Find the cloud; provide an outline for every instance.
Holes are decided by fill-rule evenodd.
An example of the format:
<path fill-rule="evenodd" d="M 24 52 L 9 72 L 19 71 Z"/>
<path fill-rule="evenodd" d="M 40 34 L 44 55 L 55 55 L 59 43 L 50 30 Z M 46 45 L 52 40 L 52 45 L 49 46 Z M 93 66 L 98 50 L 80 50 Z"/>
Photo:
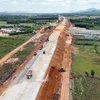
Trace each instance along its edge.
<path fill-rule="evenodd" d="M 94 7 L 99 9 L 100 1 L 98 0 L 0 0 L 0 11 L 21 11 L 36 12 L 65 12 L 76 11 L 85 9 Z"/>

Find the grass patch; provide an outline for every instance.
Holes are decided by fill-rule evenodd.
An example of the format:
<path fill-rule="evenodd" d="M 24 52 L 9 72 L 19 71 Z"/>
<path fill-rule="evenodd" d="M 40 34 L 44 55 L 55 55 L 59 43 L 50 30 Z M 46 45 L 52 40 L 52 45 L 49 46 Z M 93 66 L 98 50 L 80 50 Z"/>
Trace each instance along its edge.
<path fill-rule="evenodd" d="M 72 65 L 72 76 L 74 76 L 72 82 L 72 92 L 73 100 L 100 100 L 100 88 L 98 87 L 100 83 L 100 54 L 97 52 L 100 52 L 100 48 L 99 43 L 100 45 L 99 41 L 100 42 L 99 40 L 86 40 L 76 39 L 75 44 L 74 42 L 74 47 L 78 49 L 78 53 L 74 54 L 73 52 L 72 57 L 73 62 Z M 91 70 L 94 70 L 95 72 L 95 73 L 94 77 L 91 77 Z M 89 73 L 89 77 L 86 77 L 85 72 L 88 72 Z M 78 44 L 80 45 L 75 45 Z"/>
<path fill-rule="evenodd" d="M 100 53 L 100 46 L 96 46 L 97 53 Z"/>
<path fill-rule="evenodd" d="M 0 21 L 0 26 L 14 26 L 14 24 L 7 24 L 6 21 Z"/>
<path fill-rule="evenodd" d="M 100 40 L 97 39 L 99 38 L 94 38 L 96 39 L 76 39 L 74 42 L 74 44 L 79 45 L 100 45 Z"/>
<path fill-rule="evenodd" d="M 34 43 L 29 43 L 24 49 L 23 51 L 19 51 L 16 55 L 16 57 L 20 58 L 20 63 L 22 63 L 26 60 L 24 59 L 27 59 L 28 55 L 34 50 Z"/>
<path fill-rule="evenodd" d="M 14 49 L 18 46 L 20 45 L 26 41 L 34 35 L 32 34 L 29 34 L 25 35 L 20 35 L 12 37 L 0 37 L 0 58 L 1 58 Z"/>
<path fill-rule="evenodd" d="M 97 54 L 95 50 L 94 46 L 89 46 L 81 45 L 77 45 L 75 46 L 79 49 L 79 53 L 75 55 L 74 54 L 72 59 L 73 59 L 72 67 L 72 71 L 78 74 L 85 74 L 85 72 L 91 73 L 90 72 L 91 70 L 95 70 L 95 74 L 96 76 L 100 76 L 100 65 L 96 63 L 95 64 L 95 60 L 93 60 L 97 58 L 100 59 L 100 54 Z"/>
<path fill-rule="evenodd" d="M 87 77 L 78 77 L 74 79 L 74 88 L 72 89 L 73 99 L 74 100 L 100 100 L 100 89 L 99 85 L 100 83 L 100 79 Z"/>

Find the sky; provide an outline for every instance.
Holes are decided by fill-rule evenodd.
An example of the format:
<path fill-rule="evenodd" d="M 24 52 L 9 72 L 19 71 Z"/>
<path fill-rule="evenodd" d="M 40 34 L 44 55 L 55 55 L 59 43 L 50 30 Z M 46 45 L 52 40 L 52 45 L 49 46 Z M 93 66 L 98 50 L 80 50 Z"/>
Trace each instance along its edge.
<path fill-rule="evenodd" d="M 90 8 L 95 8 L 100 9 L 100 0 L 0 0 L 0 12 L 8 11 L 9 12 L 14 12 L 18 11 L 23 12 L 23 11 L 27 12 L 36 13 L 61 13 L 76 12 L 82 10 L 84 10 Z"/>

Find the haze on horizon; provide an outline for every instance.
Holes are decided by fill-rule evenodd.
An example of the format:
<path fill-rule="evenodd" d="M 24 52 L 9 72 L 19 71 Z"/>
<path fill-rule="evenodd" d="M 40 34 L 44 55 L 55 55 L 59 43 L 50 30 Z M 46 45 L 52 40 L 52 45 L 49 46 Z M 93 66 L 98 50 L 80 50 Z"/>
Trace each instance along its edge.
<path fill-rule="evenodd" d="M 89 8 L 93 8 L 100 9 L 100 0 L 0 0 L 0 12 L 6 12 L 4 11 L 10 12 L 14 12 L 18 11 L 23 12 L 23 11 L 27 12 L 38 13 L 54 13 L 54 12 L 58 13 L 62 13 L 75 12 L 82 10 L 88 9 Z"/>

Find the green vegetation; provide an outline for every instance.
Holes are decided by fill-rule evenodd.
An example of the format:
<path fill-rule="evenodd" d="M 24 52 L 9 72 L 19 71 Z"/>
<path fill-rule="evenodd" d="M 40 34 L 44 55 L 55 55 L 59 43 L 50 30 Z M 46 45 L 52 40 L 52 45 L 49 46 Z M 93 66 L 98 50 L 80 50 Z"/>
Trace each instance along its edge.
<path fill-rule="evenodd" d="M 88 18 L 90 17 L 86 18 L 80 18 L 80 17 L 76 19 L 70 19 L 70 20 L 76 27 L 80 27 L 89 29 L 100 30 L 100 18 Z"/>
<path fill-rule="evenodd" d="M 33 50 L 35 46 L 34 47 L 34 43 L 29 43 L 24 49 L 23 51 L 19 51 L 16 55 L 16 57 L 20 58 L 20 63 L 23 63 L 28 56 Z"/>
<path fill-rule="evenodd" d="M 96 46 L 100 46 L 100 40 L 96 39 L 75 39 L 74 44 L 79 45 L 87 45 Z"/>
<path fill-rule="evenodd" d="M 73 58 L 72 71 L 78 74 L 79 76 L 79 74 L 82 75 L 83 74 L 84 76 L 85 72 L 88 72 L 90 75 L 91 70 L 95 70 L 95 74 L 96 76 L 100 76 L 100 64 L 98 63 L 97 65 L 98 60 L 100 60 L 100 54 L 97 54 L 95 50 L 95 47 L 93 46 L 77 45 L 75 46 L 79 49 L 79 53 L 75 55 L 73 55 Z M 97 61 L 95 60 L 98 59 Z"/>
<path fill-rule="evenodd" d="M 19 58 L 19 61 L 14 64 L 4 64 L 3 68 L 5 69 L 1 70 L 0 71 L 0 84 L 1 86 L 3 82 L 7 80 L 6 79 L 10 77 L 10 76 L 16 69 L 16 67 L 23 63 L 31 52 L 32 52 L 34 48 L 34 44 L 33 43 L 29 43 L 25 48 L 23 51 L 19 51 L 16 55 L 13 56 Z"/>
<path fill-rule="evenodd" d="M 100 100 L 100 87 L 99 86 L 100 82 L 100 78 L 96 78 L 86 77 L 79 77 L 75 78 L 73 83 L 74 85 L 73 89 L 72 90 L 73 100 Z"/>
<path fill-rule="evenodd" d="M 76 54 L 72 54 L 72 59 L 73 61 L 72 66 L 72 70 L 71 74 L 73 78 L 72 83 L 72 92 L 73 100 L 99 100 L 100 98 L 100 94 L 99 96 L 100 90 L 100 88 L 98 87 L 100 83 L 100 52 L 99 54 L 100 50 L 100 40 L 96 39 L 83 39 L 75 38 L 75 40 L 73 46 L 77 48 L 78 48 L 79 52 Z"/>
<path fill-rule="evenodd" d="M 43 25 L 47 25 L 52 22 L 53 22 L 58 19 L 58 17 L 54 15 L 50 16 L 49 17 L 45 15 L 41 15 L 40 17 L 40 15 L 34 16 L 27 16 L 13 15 L 0 15 L 0 28 L 2 28 L 6 27 L 4 28 L 16 26 L 18 27 L 22 27 L 29 26 L 35 29 L 41 28 L 39 27 Z"/>
<path fill-rule="evenodd" d="M 33 34 L 25 34 L 27 35 L 22 35 L 11 37 L 0 37 L 0 58 L 1 58 L 8 53 L 18 46 L 20 45 L 33 36 Z"/>
<path fill-rule="evenodd" d="M 38 30 L 44 26 L 46 26 L 50 25 L 50 23 L 54 22 L 59 18 L 57 16 L 53 15 L 47 16 L 49 15 L 44 15 L 30 16 L 26 16 L 22 15 L 24 16 L 20 15 L 0 15 L 0 29 L 3 28 L 14 28 L 18 29 L 19 27 L 20 32 L 15 32 L 17 31 L 9 33 L 10 35 L 14 35 L 25 34 L 32 33 L 34 29 L 35 30 Z"/>
<path fill-rule="evenodd" d="M 98 54 L 99 53 L 100 55 L 100 46 L 96 46 L 96 50 Z"/>

